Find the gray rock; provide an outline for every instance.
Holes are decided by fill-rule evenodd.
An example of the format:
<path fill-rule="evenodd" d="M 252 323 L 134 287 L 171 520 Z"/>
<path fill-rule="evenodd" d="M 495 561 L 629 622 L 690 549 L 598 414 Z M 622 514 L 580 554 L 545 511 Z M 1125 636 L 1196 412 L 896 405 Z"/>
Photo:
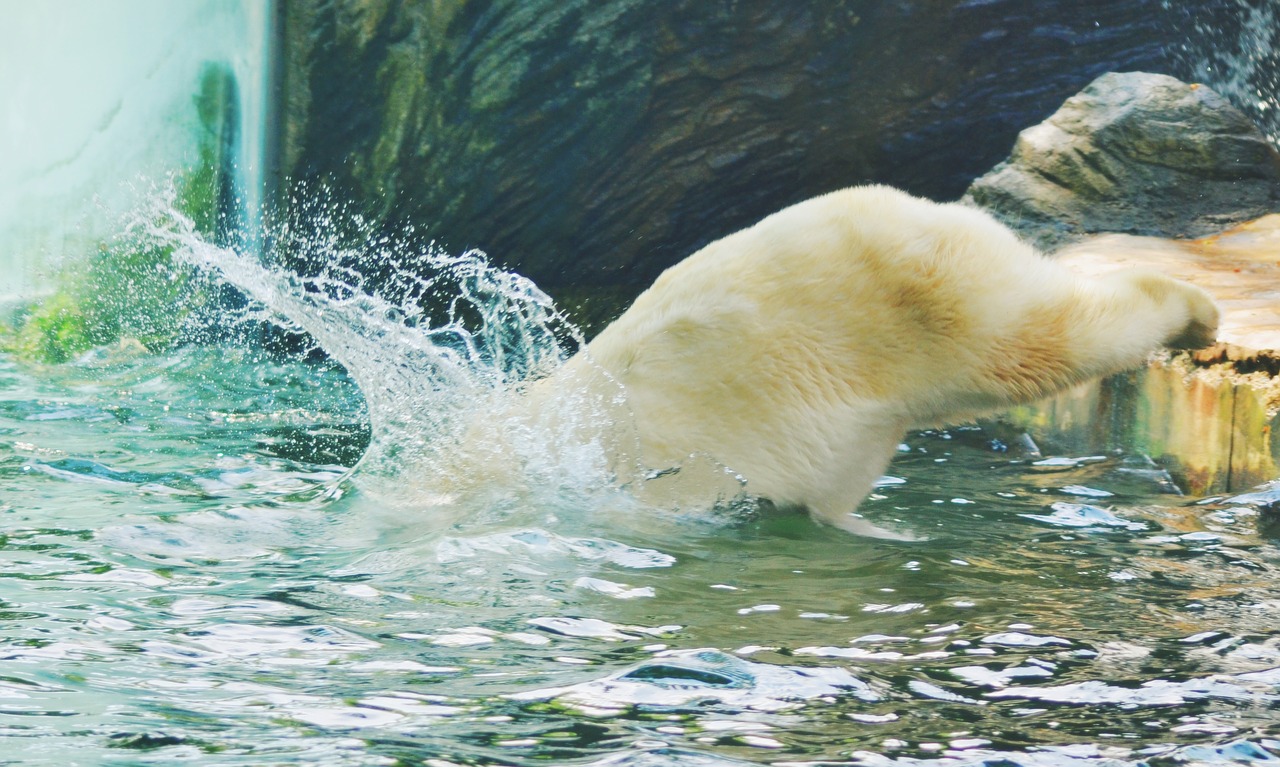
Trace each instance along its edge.
<path fill-rule="evenodd" d="M 964 201 L 985 208 L 1043 248 L 1050 249 L 1092 232 L 1116 232 L 1173 237 L 1198 237 L 1280 209 L 1280 156 L 1250 119 L 1206 86 L 1185 83 L 1169 76 L 1144 73 L 1108 73 L 1098 78 L 1043 122 L 1020 133 L 1010 158 L 974 182 L 965 194 Z"/>

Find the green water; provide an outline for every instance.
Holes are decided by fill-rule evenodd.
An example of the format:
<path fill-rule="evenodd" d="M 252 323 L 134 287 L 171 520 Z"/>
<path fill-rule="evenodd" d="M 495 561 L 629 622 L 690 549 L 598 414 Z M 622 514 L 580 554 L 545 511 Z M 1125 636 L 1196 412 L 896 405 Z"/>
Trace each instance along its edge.
<path fill-rule="evenodd" d="M 440 524 L 429 505 L 390 504 L 344 475 L 369 440 L 364 400 L 340 368 L 275 362 L 237 348 L 209 346 L 158 356 L 98 353 L 64 366 L 33 368 L 0 358 L 0 764 L 644 765 L 955 764 L 1088 765 L 1277 762 L 1280 751 L 1280 553 L 1261 513 L 1248 503 L 1177 496 L 1164 473 L 1136 456 L 1042 456 L 993 427 L 913 435 L 864 512 L 875 521 L 929 536 L 916 543 L 865 540 L 817 527 L 801 516 L 762 509 L 697 513 L 645 508 L 620 491 L 495 493 L 482 508 Z"/>

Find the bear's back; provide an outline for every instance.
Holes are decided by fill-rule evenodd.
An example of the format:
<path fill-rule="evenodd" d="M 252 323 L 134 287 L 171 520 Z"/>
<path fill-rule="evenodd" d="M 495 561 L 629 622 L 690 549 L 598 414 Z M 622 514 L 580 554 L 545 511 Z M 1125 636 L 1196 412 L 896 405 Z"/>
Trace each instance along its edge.
<path fill-rule="evenodd" d="M 1133 367 L 1160 345 L 1211 340 L 1217 312 L 1203 292 L 1158 274 L 1125 272 L 1103 279 L 1084 279 L 1041 255 L 988 215 L 953 203 L 934 203 L 879 186 L 836 191 L 784 209 L 753 226 L 712 243 L 665 272 L 623 315 L 537 390 L 573 389 L 576 380 L 607 398 L 622 390 L 633 420 L 637 463 L 652 470 L 683 466 L 691 455 L 706 455 L 744 477 L 750 491 L 779 503 L 805 506 L 818 519 L 859 533 L 886 535 L 849 514 L 883 471 L 907 429 L 949 422 L 1045 396 L 1089 378 Z"/>
<path fill-rule="evenodd" d="M 708 371 L 701 365 L 707 354 L 736 361 L 734 367 L 755 368 L 760 375 L 801 376 L 813 365 L 822 367 L 823 392 L 843 387 L 847 396 L 873 397 L 901 385 L 901 365 L 914 358 L 937 359 L 972 352 L 971 344 L 989 342 L 1008 321 L 1009 296 L 1032 293 L 1031 287 L 1042 282 L 1049 262 L 982 211 L 918 199 L 886 187 L 857 187 L 830 193 L 786 208 L 752 226 L 714 242 L 669 269 L 590 345 L 591 355 L 613 372 L 640 376 L 648 365 L 660 376 L 683 364 L 707 377 L 725 377 L 731 370 Z"/>

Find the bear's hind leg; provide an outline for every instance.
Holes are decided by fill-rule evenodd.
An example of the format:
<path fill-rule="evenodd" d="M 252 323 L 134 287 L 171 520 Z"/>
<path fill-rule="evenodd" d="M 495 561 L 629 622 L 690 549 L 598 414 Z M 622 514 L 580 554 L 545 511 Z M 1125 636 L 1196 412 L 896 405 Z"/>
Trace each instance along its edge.
<path fill-rule="evenodd" d="M 924 539 L 913 535 L 883 528 L 855 513 L 859 504 L 883 475 L 903 438 L 905 430 L 897 425 L 890 426 L 870 427 L 864 424 L 862 428 L 850 428 L 848 433 L 856 436 L 846 444 L 843 452 L 832 457 L 824 472 L 810 486 L 809 491 L 801 502 L 815 521 L 858 535 L 886 540 L 915 541 Z"/>

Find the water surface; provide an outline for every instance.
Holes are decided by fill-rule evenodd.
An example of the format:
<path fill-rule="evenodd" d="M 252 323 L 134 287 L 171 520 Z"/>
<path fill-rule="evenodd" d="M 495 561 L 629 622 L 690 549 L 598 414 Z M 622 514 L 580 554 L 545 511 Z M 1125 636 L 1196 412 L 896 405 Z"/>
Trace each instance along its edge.
<path fill-rule="evenodd" d="M 441 523 L 433 506 L 390 502 L 346 475 L 370 439 L 366 400 L 336 365 L 278 362 L 244 349 L 211 345 L 162 355 L 101 351 L 64 366 L 38 368 L 0 359 L 0 722 L 4 761 L 27 764 L 583 764 L 638 765 L 1009 763 L 1031 765 L 1274 762 L 1280 752 L 1280 591 L 1275 540 L 1261 534 L 1255 504 L 1179 496 L 1166 473 L 1138 456 L 1053 456 L 993 427 L 912 435 L 864 511 L 873 521 L 929 537 L 914 543 L 867 540 L 818 527 L 799 515 L 745 505 L 718 511 L 650 508 L 619 490 L 543 488 L 494 493 Z"/>

